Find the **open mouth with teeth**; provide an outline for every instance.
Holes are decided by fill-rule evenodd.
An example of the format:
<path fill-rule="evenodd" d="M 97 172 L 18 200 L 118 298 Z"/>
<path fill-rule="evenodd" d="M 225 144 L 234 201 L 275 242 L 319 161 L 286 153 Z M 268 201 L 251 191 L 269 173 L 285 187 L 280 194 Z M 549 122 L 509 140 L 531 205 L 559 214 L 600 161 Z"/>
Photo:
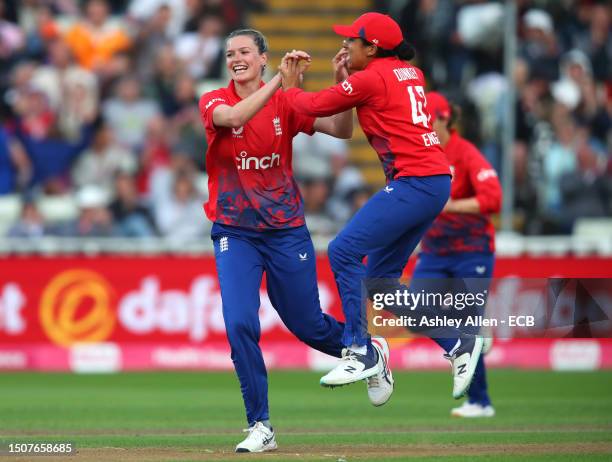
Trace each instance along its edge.
<path fill-rule="evenodd" d="M 248 67 L 249 66 L 243 65 L 237 65 L 232 67 L 233 72 L 237 75 L 239 75 L 247 71 Z"/>

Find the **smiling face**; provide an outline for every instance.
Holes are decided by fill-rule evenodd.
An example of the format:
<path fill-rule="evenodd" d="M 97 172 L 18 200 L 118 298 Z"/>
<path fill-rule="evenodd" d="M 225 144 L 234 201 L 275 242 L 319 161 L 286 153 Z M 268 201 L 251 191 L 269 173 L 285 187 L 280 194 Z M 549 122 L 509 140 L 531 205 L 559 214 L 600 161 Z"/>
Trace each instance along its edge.
<path fill-rule="evenodd" d="M 347 51 L 348 55 L 347 65 L 348 65 L 350 71 L 356 71 L 363 70 L 366 66 L 374 57 L 376 53 L 376 45 L 369 45 L 360 38 L 346 38 L 343 42 L 343 48 Z"/>
<path fill-rule="evenodd" d="M 232 79 L 238 83 L 245 83 L 253 80 L 257 80 L 261 79 L 263 66 L 267 63 L 267 57 L 266 53 L 260 54 L 257 46 L 251 36 L 245 35 L 238 35 L 227 40 L 226 45 L 226 65 Z"/>

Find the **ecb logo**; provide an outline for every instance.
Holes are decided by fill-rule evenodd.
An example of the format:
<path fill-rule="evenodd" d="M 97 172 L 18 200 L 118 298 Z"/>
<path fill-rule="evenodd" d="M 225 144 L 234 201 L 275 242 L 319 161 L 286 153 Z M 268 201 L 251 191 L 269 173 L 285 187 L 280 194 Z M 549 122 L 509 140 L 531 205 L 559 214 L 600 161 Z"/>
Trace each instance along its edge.
<path fill-rule="evenodd" d="M 39 314 L 42 326 L 47 336 L 57 344 L 66 347 L 78 342 L 98 342 L 106 340 L 111 334 L 116 324 L 115 315 L 111 308 L 112 304 L 112 290 L 108 282 L 97 273 L 87 270 L 81 269 L 62 272 L 52 279 L 42 293 Z"/>

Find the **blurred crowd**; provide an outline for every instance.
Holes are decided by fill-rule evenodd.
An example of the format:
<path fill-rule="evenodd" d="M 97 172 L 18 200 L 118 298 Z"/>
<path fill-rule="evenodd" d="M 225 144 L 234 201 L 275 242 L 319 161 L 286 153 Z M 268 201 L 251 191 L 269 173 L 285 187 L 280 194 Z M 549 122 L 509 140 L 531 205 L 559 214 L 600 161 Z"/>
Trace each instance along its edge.
<path fill-rule="evenodd" d="M 165 237 L 179 240 L 204 238 L 212 225 L 205 219 L 201 205 L 206 199 L 206 141 L 197 106 L 198 96 L 204 91 L 225 85 L 224 35 L 246 23 L 250 11 L 264 11 L 266 0 L 0 0 L 0 236 L 33 237 L 46 235 L 73 236 Z M 612 216 L 612 134 L 612 67 L 611 14 L 609 2 L 592 0 L 519 0 L 519 48 L 515 70 L 517 135 L 514 147 L 516 226 L 527 234 L 570 233 L 577 217 Z M 461 131 L 481 148 L 497 169 L 501 170 L 501 127 L 507 84 L 503 76 L 503 2 L 436 0 L 380 1 L 377 7 L 397 18 L 418 51 L 418 65 L 424 69 L 431 87 L 442 91 L 462 107 Z M 307 221 L 314 235 L 334 235 L 372 193 L 358 169 L 349 165 L 347 143 L 318 133 L 312 137 L 299 135 L 294 142 L 294 169 L 304 196 Z"/>
<path fill-rule="evenodd" d="M 2 0 L 0 4 L 0 221 L 0 234 L 18 237 L 35 237 L 45 235 L 105 237 L 138 237 L 161 236 L 171 239 L 195 239 L 205 236 L 210 227 L 201 207 L 208 191 L 204 159 L 206 141 L 197 106 L 199 94 L 206 82 L 224 85 L 224 37 L 227 31 L 244 25 L 244 15 L 264 5 L 254 0 L 139 0 L 123 1 L 101 0 Z"/>
<path fill-rule="evenodd" d="M 612 41 L 611 36 L 612 4 L 605 0 L 516 0 L 518 10 L 517 29 L 518 34 L 517 53 L 513 84 L 516 90 L 516 139 L 513 147 L 515 180 L 514 189 L 515 226 L 527 234 L 570 234 L 577 219 L 587 217 L 612 217 Z M 473 0 L 382 0 L 377 3 L 380 10 L 387 11 L 398 20 L 418 52 L 418 63 L 424 70 L 430 86 L 447 94 L 462 110 L 461 131 L 478 145 L 501 174 L 502 121 L 507 103 L 507 82 L 503 74 L 504 2 Z"/>
<path fill-rule="evenodd" d="M 208 193 L 205 160 L 206 140 L 197 105 L 200 93 L 227 84 L 224 56 L 224 37 L 229 31 L 244 26 L 247 13 L 266 9 L 263 0 L 138 0 L 124 1 L 98 0 L 6 0 L 0 3 L 0 64 L 3 70 L 0 85 L 0 233 L 13 237 L 63 236 L 88 237 L 161 237 L 183 241 L 204 238 L 212 227 L 201 207 Z M 358 170 L 348 166 L 347 142 L 322 134 L 298 136 L 293 144 L 296 159 L 294 171 L 304 195 L 307 220 L 315 235 L 332 236 L 370 194 Z"/>

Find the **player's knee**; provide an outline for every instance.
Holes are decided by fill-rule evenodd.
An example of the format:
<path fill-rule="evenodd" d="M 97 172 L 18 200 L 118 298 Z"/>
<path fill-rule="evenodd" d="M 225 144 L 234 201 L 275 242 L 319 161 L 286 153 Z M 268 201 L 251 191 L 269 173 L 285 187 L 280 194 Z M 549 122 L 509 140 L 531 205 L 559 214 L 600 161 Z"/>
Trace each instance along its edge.
<path fill-rule="evenodd" d="M 249 336 L 254 335 L 255 329 L 252 323 L 248 320 L 244 318 L 237 318 L 226 322 L 226 331 L 228 339 L 231 343 L 245 337 Z"/>

